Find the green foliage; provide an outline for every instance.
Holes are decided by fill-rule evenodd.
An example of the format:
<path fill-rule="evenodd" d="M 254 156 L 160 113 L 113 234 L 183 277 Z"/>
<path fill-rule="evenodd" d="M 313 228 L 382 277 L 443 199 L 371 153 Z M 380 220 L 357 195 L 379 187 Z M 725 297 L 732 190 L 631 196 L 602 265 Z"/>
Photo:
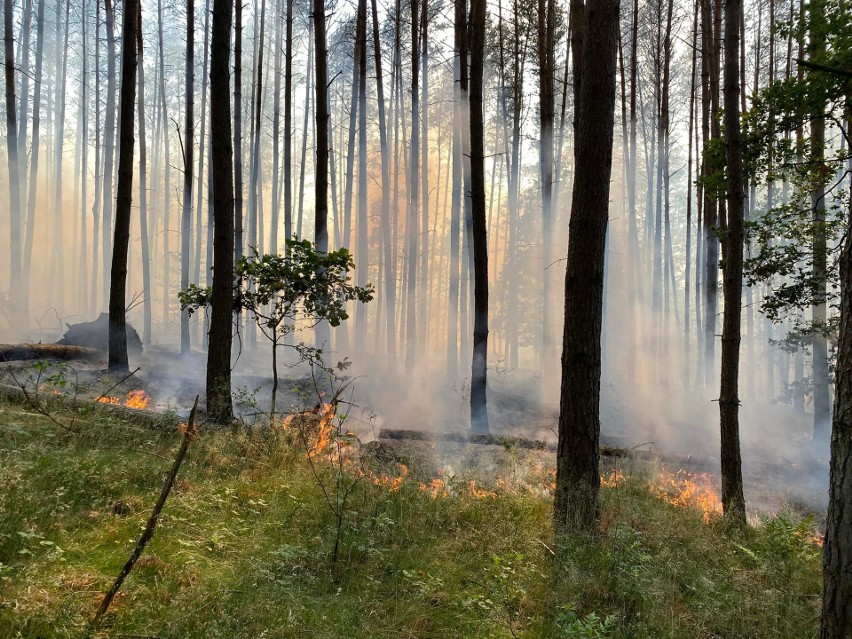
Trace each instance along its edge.
<path fill-rule="evenodd" d="M 596 613 L 592 612 L 581 619 L 570 607 L 563 606 L 556 623 L 558 630 L 558 638 L 563 639 L 609 639 L 613 637 L 616 629 L 616 620 L 611 615 L 602 620 Z"/>
<path fill-rule="evenodd" d="M 332 326 L 337 326 L 348 317 L 345 304 L 351 300 L 366 303 L 373 299 L 374 290 L 372 285 L 361 286 L 351 285 L 349 275 L 356 265 L 347 248 L 326 252 L 317 251 L 312 242 L 295 238 L 286 240 L 287 254 L 252 254 L 241 258 L 235 266 L 234 311 L 247 311 L 255 317 L 258 325 L 271 341 L 277 341 L 281 334 L 292 329 L 292 322 L 298 316 L 313 322 L 326 321 Z M 181 308 L 192 312 L 209 305 L 213 290 L 192 284 L 187 290 L 179 293 Z"/>

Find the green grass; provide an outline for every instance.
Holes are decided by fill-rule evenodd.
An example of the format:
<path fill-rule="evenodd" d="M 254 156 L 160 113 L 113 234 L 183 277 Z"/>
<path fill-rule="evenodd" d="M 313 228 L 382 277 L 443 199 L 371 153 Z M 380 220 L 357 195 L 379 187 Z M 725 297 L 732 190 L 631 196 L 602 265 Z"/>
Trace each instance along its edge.
<path fill-rule="evenodd" d="M 601 533 L 552 542 L 550 499 L 531 490 L 477 499 L 460 489 L 457 496 L 435 500 L 419 489 L 414 470 L 398 493 L 361 480 L 347 503 L 337 570 L 330 565 L 336 523 L 299 444 L 286 432 L 255 430 L 252 434 L 206 429 L 191 450 L 152 542 L 114 602 L 100 635 L 170 637 L 452 638 L 470 637 L 641 638 L 786 637 L 801 639 L 818 636 L 820 554 L 807 538 L 807 524 L 783 516 L 746 531 L 727 530 L 721 521 L 704 524 L 700 513 L 664 503 L 638 478 L 604 490 Z M 95 412 L 83 416 L 80 435 L 65 433 L 43 417 L 9 404 L 0 408 L 0 637 L 79 637 L 140 534 L 180 439 L 172 426 L 156 431 Z M 329 482 L 334 473 L 320 463 L 320 477 Z M 57 409 L 57 417 L 68 419 L 68 408 Z"/>

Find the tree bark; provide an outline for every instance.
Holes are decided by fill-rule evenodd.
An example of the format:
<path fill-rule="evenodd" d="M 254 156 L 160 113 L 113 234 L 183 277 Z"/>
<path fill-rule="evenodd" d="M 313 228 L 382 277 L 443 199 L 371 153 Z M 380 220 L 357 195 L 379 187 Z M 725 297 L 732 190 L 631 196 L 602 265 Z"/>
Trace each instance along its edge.
<path fill-rule="evenodd" d="M 182 222 L 181 229 L 181 291 L 188 290 L 190 277 L 190 254 L 192 223 L 193 174 L 194 152 L 194 19 L 194 0 L 186 0 L 186 29 L 185 86 L 185 114 L 183 156 L 184 178 Z M 182 356 L 188 354 L 191 348 L 188 310 L 184 308 L 181 312 L 180 325 L 180 347 Z"/>
<path fill-rule="evenodd" d="M 102 236 L 103 250 L 103 280 L 102 284 L 103 288 L 104 302 L 111 296 L 110 283 L 113 247 L 111 243 L 113 228 L 113 185 L 116 119 L 116 76 L 115 35 L 115 11 L 112 0 L 104 0 L 106 33 L 105 41 L 107 49 L 107 88 L 103 143 L 104 147 L 103 192 L 102 200 L 103 204 Z"/>
<path fill-rule="evenodd" d="M 21 234 L 21 206 L 18 149 L 18 128 L 15 98 L 15 70 L 13 24 L 14 19 L 11 0 L 5 0 L 4 5 L 5 68 L 6 96 L 6 126 L 10 200 L 10 292 L 15 296 L 21 295 L 23 282 L 22 273 Z"/>
<path fill-rule="evenodd" d="M 471 178 L 473 229 L 474 276 L 474 312 L 473 353 L 471 379 L 471 430 L 475 433 L 489 433 L 489 425 L 486 401 L 488 320 L 488 249 L 485 196 L 484 139 L 483 106 L 483 86 L 486 14 L 486 0 L 471 0 L 469 37 L 471 56 L 470 83 Z"/>
<path fill-rule="evenodd" d="M 210 72 L 211 114 L 211 130 L 216 132 L 211 138 L 211 164 L 213 192 L 214 235 L 213 276 L 206 387 L 208 416 L 221 423 L 229 423 L 233 418 L 231 391 L 231 362 L 234 262 L 234 225 L 233 152 L 231 132 L 230 85 L 229 69 L 230 57 L 230 38 L 234 5 L 232 0 L 213 0 Z"/>
<path fill-rule="evenodd" d="M 129 372 L 125 323 L 127 264 L 130 229 L 134 152 L 134 118 L 136 102 L 137 40 L 137 23 L 140 11 L 139 0 L 125 0 L 123 17 L 121 107 L 119 130 L 119 157 L 115 231 L 110 278 L 109 317 L 109 371 Z"/>
<path fill-rule="evenodd" d="M 314 221 L 315 235 L 314 242 L 318 251 L 327 252 L 329 244 L 328 231 L 328 183 L 329 161 L 329 136 L 328 63 L 325 7 L 324 0 L 313 0 L 314 34 L 315 38 L 316 96 L 315 108 L 316 116 L 316 169 L 315 192 L 315 214 Z M 329 327 L 327 322 L 318 322 L 316 329 L 316 348 L 323 349 L 327 348 L 329 337 Z"/>
<path fill-rule="evenodd" d="M 558 532 L 573 524 L 585 530 L 593 530 L 599 510 L 599 472 L 601 337 L 606 233 L 609 211 L 609 200 L 614 124 L 616 57 L 618 38 L 619 0 L 589 0 L 585 7 L 582 26 L 584 46 L 581 59 L 579 100 L 576 104 L 577 126 L 575 133 L 577 162 L 573 187 L 565 287 L 565 318 L 563 342 L 556 494 L 554 506 L 555 525 Z"/>
<path fill-rule="evenodd" d="M 149 346 L 151 342 L 152 322 L 151 281 L 151 265 L 149 245 L 148 214 L 147 199 L 148 195 L 147 166 L 146 113 L 145 90 L 141 9 L 140 2 L 137 30 L 138 98 L 139 161 L 139 172 L 140 176 L 139 189 L 140 202 L 139 206 L 143 286 L 143 328 L 142 341 L 145 346 Z"/>
<path fill-rule="evenodd" d="M 725 38 L 724 103 L 728 230 L 724 276 L 724 306 L 720 397 L 722 503 L 725 516 L 740 525 L 745 525 L 746 521 L 739 438 L 739 374 L 742 301 L 744 196 L 742 144 L 739 96 L 740 89 L 739 44 L 739 16 L 741 0 L 726 0 L 724 15 L 725 23 Z"/>

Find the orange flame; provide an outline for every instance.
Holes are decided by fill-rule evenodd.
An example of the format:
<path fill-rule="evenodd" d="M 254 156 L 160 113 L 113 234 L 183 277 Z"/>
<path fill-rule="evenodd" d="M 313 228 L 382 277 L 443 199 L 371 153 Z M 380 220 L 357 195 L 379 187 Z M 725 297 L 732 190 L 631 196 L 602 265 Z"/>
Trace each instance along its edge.
<path fill-rule="evenodd" d="M 101 403 L 113 405 L 119 405 L 119 398 L 117 397 L 104 396 L 97 399 L 98 402 Z"/>
<path fill-rule="evenodd" d="M 419 484 L 419 488 L 420 490 L 428 493 L 433 499 L 444 498 L 449 496 L 445 483 L 442 479 L 435 478 L 428 484 Z"/>
<path fill-rule="evenodd" d="M 315 445 L 309 449 L 307 454 L 309 458 L 313 458 L 324 451 L 330 445 L 332 438 L 332 422 L 334 414 L 334 405 L 327 403 L 323 403 L 319 409 L 320 420 L 317 431 L 317 436 Z"/>
<path fill-rule="evenodd" d="M 476 480 L 470 480 L 468 483 L 468 491 L 470 496 L 478 499 L 489 498 L 497 498 L 497 493 L 493 491 L 477 487 Z"/>
<path fill-rule="evenodd" d="M 659 498 L 673 505 L 685 508 L 695 508 L 702 512 L 704 522 L 708 523 L 711 518 L 722 513 L 722 505 L 712 479 L 708 473 L 694 474 L 680 469 L 677 473 L 663 472 L 652 485 L 652 489 Z"/>
<path fill-rule="evenodd" d="M 144 410 L 148 407 L 150 400 L 150 396 L 145 391 L 140 389 L 141 390 L 133 390 L 128 393 L 125 402 L 126 407 L 140 410 Z"/>

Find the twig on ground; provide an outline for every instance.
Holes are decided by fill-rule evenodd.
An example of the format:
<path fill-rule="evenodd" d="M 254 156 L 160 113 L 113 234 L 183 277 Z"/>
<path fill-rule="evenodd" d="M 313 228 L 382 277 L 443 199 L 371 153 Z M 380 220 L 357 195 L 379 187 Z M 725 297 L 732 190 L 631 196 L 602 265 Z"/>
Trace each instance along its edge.
<path fill-rule="evenodd" d="M 182 442 L 164 486 L 149 518 L 145 529 L 124 567 L 105 596 L 89 627 L 89 634 L 97 630 L 112 601 L 147 545 L 152 538 L 162 510 L 175 482 L 176 477 L 190 445 L 197 435 L 198 430 L 195 423 L 195 418 L 199 399 L 197 395 L 185 429 L 184 428 Z"/>

